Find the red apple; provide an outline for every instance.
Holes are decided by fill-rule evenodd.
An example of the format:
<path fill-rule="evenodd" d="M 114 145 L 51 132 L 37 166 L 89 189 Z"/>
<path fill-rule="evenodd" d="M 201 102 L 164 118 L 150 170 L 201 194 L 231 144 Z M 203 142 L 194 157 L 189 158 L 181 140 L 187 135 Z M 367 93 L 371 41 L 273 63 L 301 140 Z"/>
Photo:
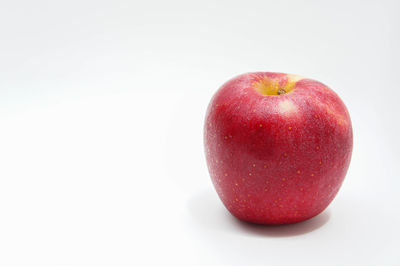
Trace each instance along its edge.
<path fill-rule="evenodd" d="M 204 137 L 207 162 L 212 181 L 221 200 L 228 210 L 240 220 L 260 224 L 285 224 L 299 222 L 310 218 L 322 212 L 334 198 L 342 184 L 350 162 L 352 150 L 352 127 L 348 111 L 338 95 L 325 85 L 317 81 L 290 74 L 263 72 L 243 74 L 232 79 L 223 85 L 212 98 L 207 111 L 204 129 Z"/>

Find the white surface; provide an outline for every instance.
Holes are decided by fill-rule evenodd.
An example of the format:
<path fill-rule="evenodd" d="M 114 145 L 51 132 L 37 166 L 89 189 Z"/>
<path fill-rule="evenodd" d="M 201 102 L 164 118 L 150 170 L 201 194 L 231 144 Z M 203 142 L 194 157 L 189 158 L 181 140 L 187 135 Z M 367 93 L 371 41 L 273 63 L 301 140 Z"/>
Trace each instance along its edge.
<path fill-rule="evenodd" d="M 399 166 L 400 152 L 399 129 L 400 22 L 398 1 L 197 1 L 34 1 L 2 1 L 0 12 L 0 265 L 334 265 L 400 265 L 400 219 Z M 322 81 L 335 90 L 348 106 L 354 126 L 354 151 L 351 165 L 344 185 L 329 209 L 313 220 L 295 225 L 274 228 L 245 225 L 232 218 L 222 206 L 213 189 L 206 169 L 202 143 L 202 125 L 208 100 L 221 84 L 235 75 L 250 71 L 275 71 L 299 74 Z"/>

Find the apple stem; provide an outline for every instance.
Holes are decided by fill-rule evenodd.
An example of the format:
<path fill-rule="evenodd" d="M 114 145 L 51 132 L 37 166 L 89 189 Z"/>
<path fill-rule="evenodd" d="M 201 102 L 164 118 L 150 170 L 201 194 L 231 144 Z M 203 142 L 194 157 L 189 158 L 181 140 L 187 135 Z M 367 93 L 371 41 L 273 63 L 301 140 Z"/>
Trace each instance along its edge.
<path fill-rule="evenodd" d="M 277 92 L 278 95 L 284 94 L 287 92 L 283 89 L 278 89 Z"/>

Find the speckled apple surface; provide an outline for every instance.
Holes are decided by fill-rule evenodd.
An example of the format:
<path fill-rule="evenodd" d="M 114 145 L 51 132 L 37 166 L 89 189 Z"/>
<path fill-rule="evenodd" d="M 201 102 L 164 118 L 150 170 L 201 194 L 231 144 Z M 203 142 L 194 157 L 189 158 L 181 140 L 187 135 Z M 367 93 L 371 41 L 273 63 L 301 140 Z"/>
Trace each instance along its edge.
<path fill-rule="evenodd" d="M 219 196 L 226 208 L 237 218 L 244 221 L 261 224 L 285 224 L 299 222 L 310 218 L 322 212 L 334 198 L 342 184 L 351 159 L 353 135 L 349 114 L 344 104 L 336 93 L 320 82 L 294 75 L 266 72 L 243 74 L 232 79 L 223 85 L 212 98 L 207 111 L 204 129 L 204 138 L 207 164 L 212 181 Z"/>

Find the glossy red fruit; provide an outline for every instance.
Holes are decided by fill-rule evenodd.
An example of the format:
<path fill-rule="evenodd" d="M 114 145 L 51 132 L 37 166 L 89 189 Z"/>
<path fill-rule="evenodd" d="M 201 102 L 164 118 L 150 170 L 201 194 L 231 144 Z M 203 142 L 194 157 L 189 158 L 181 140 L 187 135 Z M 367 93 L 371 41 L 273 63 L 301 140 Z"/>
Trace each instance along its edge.
<path fill-rule="evenodd" d="M 207 163 L 212 180 L 218 194 L 227 209 L 238 219 L 259 224 L 285 224 L 298 222 L 311 218 L 324 210 L 336 195 L 343 181 L 350 162 L 352 150 L 352 127 L 347 109 L 337 94 L 323 84 L 317 81 L 288 74 L 263 72 L 265 73 L 248 73 L 235 77 L 223 85 L 212 98 L 207 111 L 204 129 L 204 138 Z"/>

